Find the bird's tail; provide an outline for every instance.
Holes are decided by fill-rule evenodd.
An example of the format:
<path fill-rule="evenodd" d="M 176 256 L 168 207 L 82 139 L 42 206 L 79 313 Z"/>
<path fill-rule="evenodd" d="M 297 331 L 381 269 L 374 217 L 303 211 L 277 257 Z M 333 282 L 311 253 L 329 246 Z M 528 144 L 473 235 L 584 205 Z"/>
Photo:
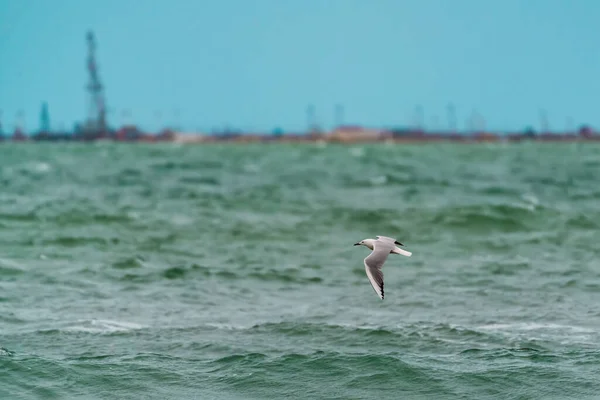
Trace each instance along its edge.
<path fill-rule="evenodd" d="M 398 248 L 400 247 L 395 247 L 395 248 L 393 251 L 392 249 L 392 253 L 402 255 L 408 257 L 410 257 L 412 254 L 413 253 L 408 251 Z"/>

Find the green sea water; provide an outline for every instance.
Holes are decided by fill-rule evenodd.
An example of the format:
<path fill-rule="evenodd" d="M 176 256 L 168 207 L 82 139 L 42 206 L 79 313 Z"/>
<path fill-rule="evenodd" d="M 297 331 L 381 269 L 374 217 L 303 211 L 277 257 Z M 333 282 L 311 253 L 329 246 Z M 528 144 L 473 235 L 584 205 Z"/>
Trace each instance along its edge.
<path fill-rule="evenodd" d="M 50 144 L 5 144 L 0 146 L 0 399 L 583 399 L 600 397 L 600 146 L 584 143 L 556 144 L 300 145 Z M 398 238 L 413 257 L 390 256 L 384 267 L 386 300 L 379 299 L 368 282 L 362 261 L 370 251 L 352 243 L 380 234 Z"/>

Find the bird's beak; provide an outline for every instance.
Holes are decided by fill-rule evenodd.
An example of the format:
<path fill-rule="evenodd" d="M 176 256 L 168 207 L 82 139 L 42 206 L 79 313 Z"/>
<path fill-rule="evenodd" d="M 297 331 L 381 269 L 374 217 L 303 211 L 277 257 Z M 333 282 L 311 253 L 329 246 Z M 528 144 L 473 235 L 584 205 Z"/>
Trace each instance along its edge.
<path fill-rule="evenodd" d="M 360 245 L 360 243 L 355 243 L 354 246 L 356 246 Z"/>

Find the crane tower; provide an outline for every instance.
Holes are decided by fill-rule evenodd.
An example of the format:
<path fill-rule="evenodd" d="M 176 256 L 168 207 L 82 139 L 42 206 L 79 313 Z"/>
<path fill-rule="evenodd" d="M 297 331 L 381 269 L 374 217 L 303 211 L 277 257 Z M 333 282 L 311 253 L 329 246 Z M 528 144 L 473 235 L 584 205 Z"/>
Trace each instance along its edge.
<path fill-rule="evenodd" d="M 103 86 L 99 78 L 97 65 L 95 56 L 96 44 L 93 32 L 89 31 L 86 37 L 88 50 L 87 67 L 89 75 L 89 81 L 87 87 L 89 94 L 89 111 L 87 125 L 88 130 L 94 136 L 104 136 L 107 130 L 106 121 L 106 112 Z"/>

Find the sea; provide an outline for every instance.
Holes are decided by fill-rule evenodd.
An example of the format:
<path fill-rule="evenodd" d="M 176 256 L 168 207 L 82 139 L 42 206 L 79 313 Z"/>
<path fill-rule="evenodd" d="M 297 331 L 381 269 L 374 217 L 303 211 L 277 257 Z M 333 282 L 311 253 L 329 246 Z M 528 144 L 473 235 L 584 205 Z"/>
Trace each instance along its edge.
<path fill-rule="evenodd" d="M 591 399 L 600 397 L 600 145 L 589 143 L 522 143 L 334 144 L 312 143 L 222 144 L 186 145 L 171 143 L 2 143 L 0 152 L 0 399 Z M 362 262 L 370 250 L 353 243 L 380 235 L 395 237 L 413 257 L 390 256 L 384 266 L 385 300 L 381 300 L 370 285 Z"/>

